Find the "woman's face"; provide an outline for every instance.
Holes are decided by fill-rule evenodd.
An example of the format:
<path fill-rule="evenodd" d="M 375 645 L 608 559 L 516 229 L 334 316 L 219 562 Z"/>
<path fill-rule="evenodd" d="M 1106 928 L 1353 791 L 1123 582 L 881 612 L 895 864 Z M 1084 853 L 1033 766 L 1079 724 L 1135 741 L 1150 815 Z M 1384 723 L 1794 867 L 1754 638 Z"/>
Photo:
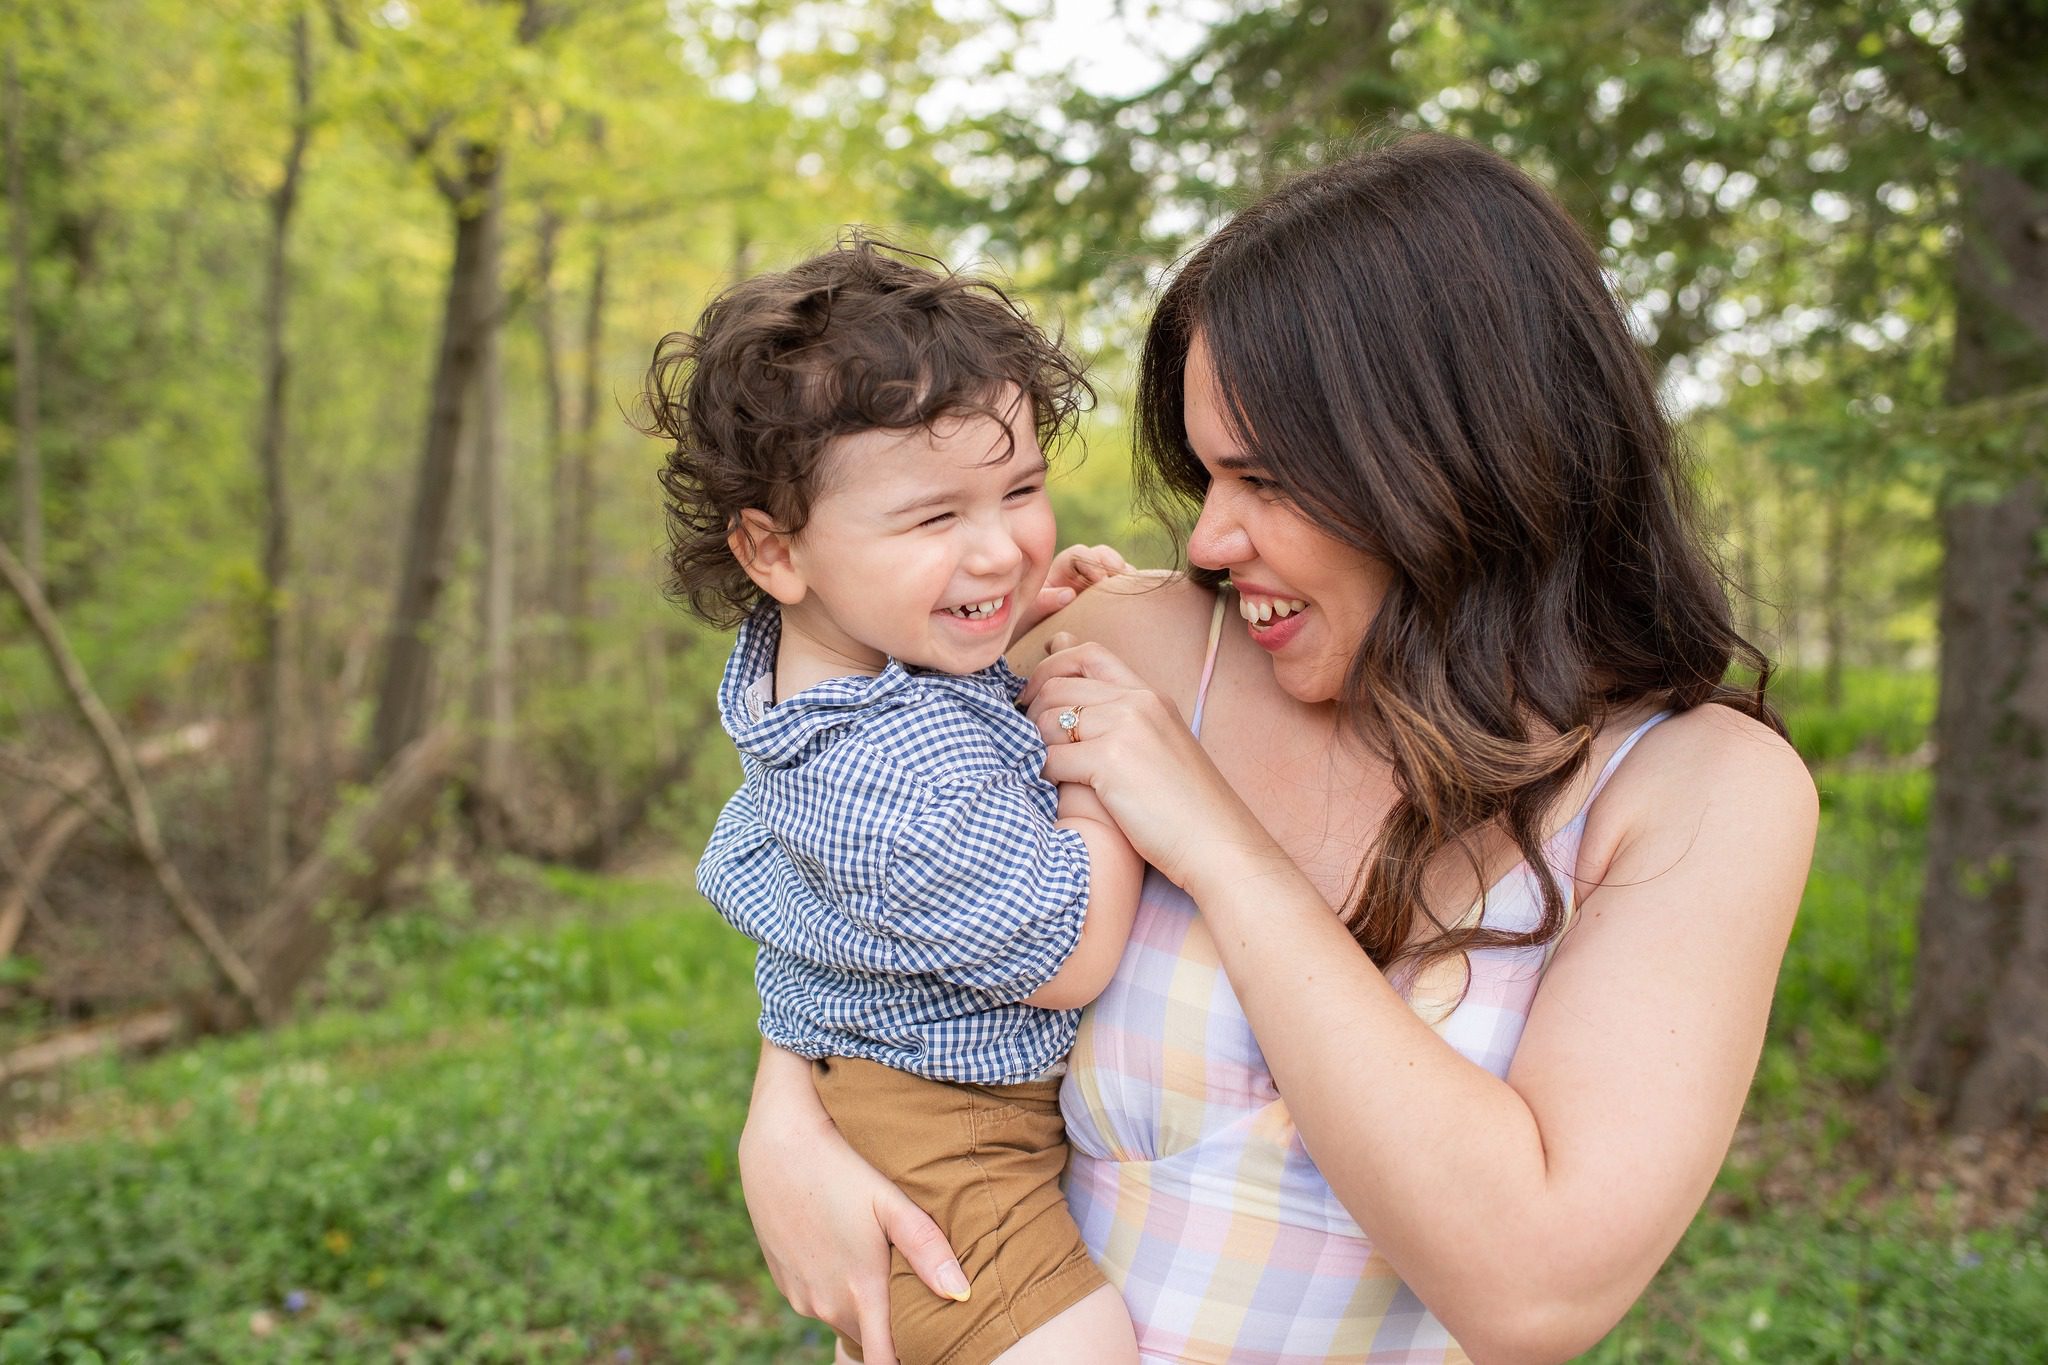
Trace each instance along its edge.
<path fill-rule="evenodd" d="M 1234 435 L 1203 338 L 1198 333 L 1190 346 L 1184 377 L 1184 423 L 1192 449 L 1211 477 L 1200 515 L 1189 537 L 1189 557 L 1195 565 L 1229 572 L 1250 638 L 1271 654 L 1278 683 L 1286 693 L 1306 703 L 1336 699 L 1356 648 L 1378 610 L 1392 574 L 1384 562 L 1329 536 L 1303 516 Z"/>

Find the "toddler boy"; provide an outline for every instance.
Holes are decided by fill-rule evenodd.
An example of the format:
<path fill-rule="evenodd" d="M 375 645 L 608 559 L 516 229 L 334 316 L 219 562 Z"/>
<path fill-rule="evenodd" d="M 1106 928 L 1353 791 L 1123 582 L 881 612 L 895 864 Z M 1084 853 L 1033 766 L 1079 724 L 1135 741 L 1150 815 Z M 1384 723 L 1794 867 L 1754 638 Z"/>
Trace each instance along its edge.
<path fill-rule="evenodd" d="M 664 471 L 675 592 L 701 617 L 739 630 L 719 691 L 720 717 L 740 752 L 745 781 L 723 811 L 698 867 L 698 885 L 723 916 L 756 941 L 763 1037 L 814 1062 L 818 1095 L 847 1141 L 940 1223 L 973 1285 L 961 1303 L 932 1296 L 897 1253 L 891 1275 L 891 1330 L 904 1365 L 979 1365 L 1026 1341 L 1016 1359 L 1135 1360 L 1127 1314 L 1087 1254 L 1057 1186 L 1067 1156 L 1056 1091 L 1080 1007 L 1105 985 L 1129 931 L 1141 872 L 1137 859 L 1090 789 L 1045 781 L 1043 738 L 1014 705 L 1022 683 L 1001 657 L 1035 607 L 1055 556 L 1044 446 L 1067 434 L 1086 387 L 1077 366 L 994 285 L 855 234 L 795 268 L 736 284 L 657 350 L 648 385 L 654 429 L 673 443 Z"/>

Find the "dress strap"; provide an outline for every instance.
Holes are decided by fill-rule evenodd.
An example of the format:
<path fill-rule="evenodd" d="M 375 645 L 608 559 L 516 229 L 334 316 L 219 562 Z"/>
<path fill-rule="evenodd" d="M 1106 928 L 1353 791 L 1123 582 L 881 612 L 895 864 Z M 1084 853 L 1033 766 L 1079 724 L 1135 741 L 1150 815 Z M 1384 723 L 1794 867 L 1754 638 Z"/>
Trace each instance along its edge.
<path fill-rule="evenodd" d="M 1651 729 L 1675 713 L 1665 709 L 1654 714 L 1633 730 L 1617 748 L 1604 765 L 1585 802 L 1585 808 L 1589 809 L 1607 784 L 1623 760 L 1642 737 Z"/>
<path fill-rule="evenodd" d="M 1192 730 L 1199 738 L 1207 693 L 1214 673 L 1227 599 L 1227 589 L 1218 588 L 1208 634 L 1204 664 L 1199 680 L 1192 718 L 1190 724 Z"/>

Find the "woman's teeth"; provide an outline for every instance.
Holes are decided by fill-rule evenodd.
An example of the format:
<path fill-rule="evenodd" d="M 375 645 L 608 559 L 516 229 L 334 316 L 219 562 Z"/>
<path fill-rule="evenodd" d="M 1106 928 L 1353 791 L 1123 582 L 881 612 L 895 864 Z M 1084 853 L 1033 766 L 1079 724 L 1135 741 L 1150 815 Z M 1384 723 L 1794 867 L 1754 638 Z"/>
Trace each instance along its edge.
<path fill-rule="evenodd" d="M 1001 608 L 1007 598 L 998 598 L 987 602 L 944 609 L 950 614 L 960 618 L 969 620 L 984 619 L 993 615 Z"/>
<path fill-rule="evenodd" d="M 1300 599 L 1252 599 L 1240 596 L 1238 600 L 1238 609 L 1244 620 L 1254 625 L 1263 624 L 1305 610 L 1308 604 Z"/>

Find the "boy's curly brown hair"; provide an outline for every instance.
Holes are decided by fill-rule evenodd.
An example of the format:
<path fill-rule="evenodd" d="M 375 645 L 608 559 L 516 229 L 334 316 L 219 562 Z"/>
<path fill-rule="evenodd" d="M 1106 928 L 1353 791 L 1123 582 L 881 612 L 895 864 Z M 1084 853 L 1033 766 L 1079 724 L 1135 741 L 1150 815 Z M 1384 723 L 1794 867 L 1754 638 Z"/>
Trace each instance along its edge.
<path fill-rule="evenodd" d="M 943 262 L 855 229 L 832 248 L 782 272 L 759 275 L 728 288 L 707 306 L 693 331 L 669 333 L 657 346 L 645 385 L 643 431 L 671 442 L 661 478 L 671 550 L 668 594 L 712 625 L 734 627 L 764 598 L 731 551 L 728 538 L 743 509 L 760 508 L 784 532 L 801 532 L 820 488 L 825 448 L 833 438 L 875 429 L 928 428 L 941 417 L 985 415 L 1007 428 L 1013 410 L 996 406 L 1010 384 L 1031 404 L 1039 442 L 1050 452 L 1072 432 L 1077 414 L 1094 399 L 1079 362 L 1037 328 L 1024 309 L 993 281 L 951 270 Z"/>

